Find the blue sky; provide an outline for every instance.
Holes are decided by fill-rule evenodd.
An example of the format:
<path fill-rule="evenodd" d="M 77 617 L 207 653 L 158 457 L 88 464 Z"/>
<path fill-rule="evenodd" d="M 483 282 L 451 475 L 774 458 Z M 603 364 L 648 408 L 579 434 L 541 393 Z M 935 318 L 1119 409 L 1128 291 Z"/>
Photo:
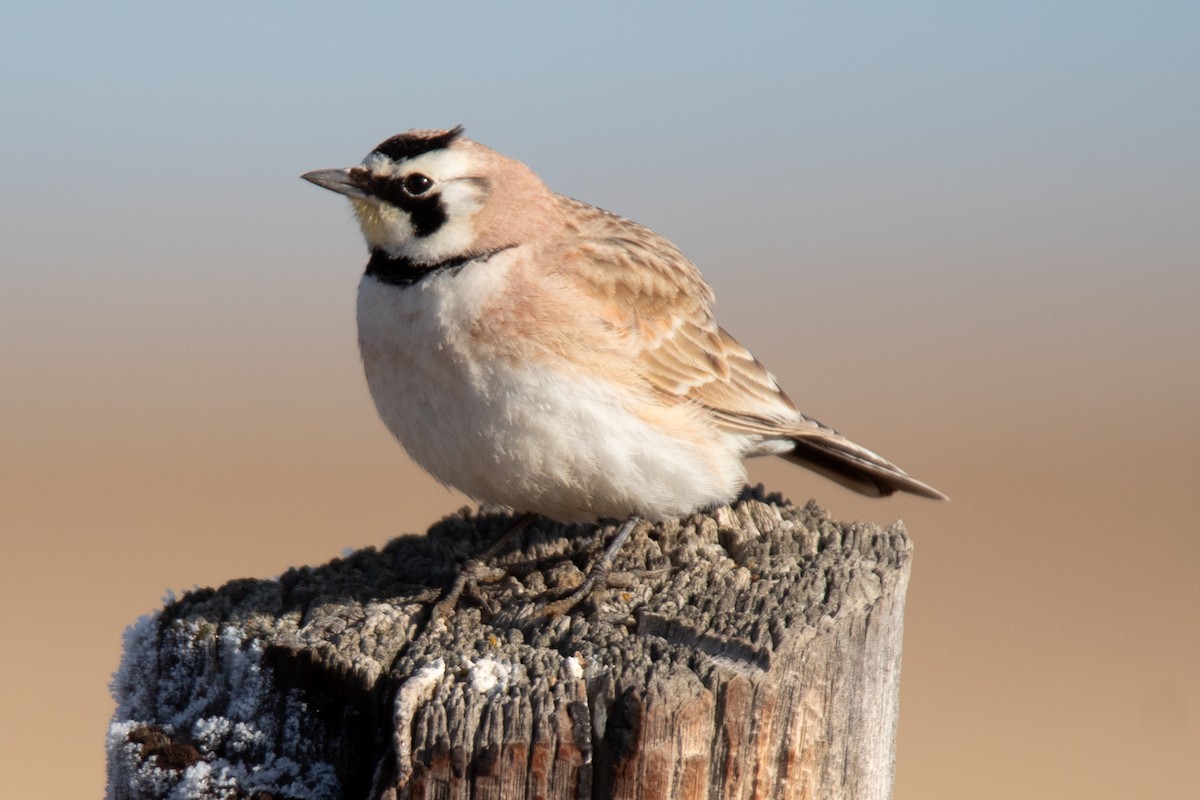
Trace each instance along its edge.
<path fill-rule="evenodd" d="M 543 3 L 512 8 L 466 3 L 452 13 L 435 4 L 212 4 L 184 9 L 156 3 L 124 3 L 115 8 L 85 4 L 34 4 L 4 12 L 0 80 L 4 231 L 23 261 L 105 243 L 123 220 L 166 233 L 201 200 L 240 215 L 261 213 L 264 232 L 318 206 L 293 176 L 313 166 L 351 163 L 379 139 L 408 127 L 466 124 L 470 135 L 533 164 L 552 186 L 650 223 L 714 256 L 700 266 L 715 277 L 746 247 L 737 238 L 772 238 L 786 251 L 835 227 L 844 236 L 888 243 L 932 219 L 936 236 L 1038 235 L 1038 217 L 1093 231 L 1112 260 L 1104 234 L 1131 213 L 1146 237 L 1179 248 L 1181 224 L 1194 218 L 1200 162 L 1198 7 L 1187 3 L 1068 3 L 766 4 L 750 8 L 708 4 L 618 4 L 584 9 Z M 65 217 L 75 217 L 69 230 L 47 228 Z M 1153 253 L 1139 269 L 1156 269 Z M 846 208 L 859 211 L 850 229 Z"/>

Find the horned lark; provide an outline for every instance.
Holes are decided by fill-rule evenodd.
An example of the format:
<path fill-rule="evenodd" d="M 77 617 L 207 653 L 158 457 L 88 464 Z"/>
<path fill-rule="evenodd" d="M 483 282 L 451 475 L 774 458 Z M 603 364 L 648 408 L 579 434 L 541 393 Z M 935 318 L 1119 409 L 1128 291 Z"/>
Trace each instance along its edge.
<path fill-rule="evenodd" d="M 302 177 L 349 198 L 371 253 L 358 290 L 359 343 L 370 393 L 385 424 L 417 463 L 439 480 L 480 501 L 565 521 L 674 517 L 733 500 L 745 480 L 743 457 L 779 455 L 865 494 L 883 496 L 902 491 L 937 499 L 943 494 L 798 410 L 768 370 L 713 320 L 713 293 L 696 268 L 672 243 L 639 224 L 551 191 L 529 168 L 463 136 L 458 126 L 450 130 L 413 130 L 382 141 L 357 167 L 311 171 Z"/>

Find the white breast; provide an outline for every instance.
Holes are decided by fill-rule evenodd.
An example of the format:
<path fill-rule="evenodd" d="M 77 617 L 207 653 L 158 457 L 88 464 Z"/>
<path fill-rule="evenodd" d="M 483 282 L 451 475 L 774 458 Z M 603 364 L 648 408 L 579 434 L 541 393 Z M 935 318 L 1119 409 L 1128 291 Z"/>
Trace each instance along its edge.
<path fill-rule="evenodd" d="M 589 521 L 601 517 L 622 518 L 635 513 L 651 519 L 682 515 L 698 508 L 729 501 L 744 481 L 739 444 L 716 435 L 706 440 L 676 436 L 631 411 L 628 394 L 601 379 L 556 370 L 543 363 L 516 363 L 483 359 L 469 336 L 471 322 L 487 302 L 505 289 L 507 274 L 521 256 L 516 248 L 454 272 L 438 273 L 411 287 L 390 286 L 366 275 L 359 286 L 358 325 L 367 382 L 381 418 L 414 460 L 436 478 L 478 500 L 567 521 Z"/>

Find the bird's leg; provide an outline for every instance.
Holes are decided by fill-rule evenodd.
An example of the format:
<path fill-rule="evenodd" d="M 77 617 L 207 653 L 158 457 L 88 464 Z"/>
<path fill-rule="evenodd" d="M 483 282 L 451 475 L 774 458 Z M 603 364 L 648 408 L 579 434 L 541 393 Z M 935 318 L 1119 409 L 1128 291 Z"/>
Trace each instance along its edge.
<path fill-rule="evenodd" d="M 435 622 L 446 618 L 453 614 L 462 595 L 468 584 L 473 584 L 484 578 L 488 562 L 492 559 L 516 536 L 527 527 L 536 518 L 536 514 L 527 512 L 512 523 L 508 529 L 479 556 L 471 558 L 462 565 L 454 582 L 432 610 L 430 621 Z M 492 579 L 484 582 L 495 582 L 504 578 L 505 572 L 501 570 L 497 576 L 485 576 Z"/>
<path fill-rule="evenodd" d="M 543 605 L 538 612 L 540 616 L 551 617 L 566 613 L 593 592 L 598 585 L 602 586 L 607 582 L 609 571 L 619 551 L 639 521 L 639 517 L 632 515 L 624 523 L 618 531 L 614 539 L 597 562 L 592 566 L 583 582 L 570 594 L 558 600 Z"/>

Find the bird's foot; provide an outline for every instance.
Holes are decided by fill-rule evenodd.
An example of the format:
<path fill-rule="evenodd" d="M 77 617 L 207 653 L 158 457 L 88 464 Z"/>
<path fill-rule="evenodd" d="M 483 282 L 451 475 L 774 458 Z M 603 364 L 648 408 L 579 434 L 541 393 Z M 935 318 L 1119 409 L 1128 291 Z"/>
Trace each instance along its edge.
<path fill-rule="evenodd" d="M 570 594 L 558 599 L 540 604 L 533 612 L 535 618 L 550 618 L 567 613 L 597 590 L 604 588 L 608 584 L 612 565 L 618 553 L 640 519 L 632 515 L 624 523 L 611 543 L 597 562 L 592 566 L 584 580 Z"/>
<path fill-rule="evenodd" d="M 478 596 L 478 585 L 483 584 L 494 584 L 503 580 L 509 575 L 506 569 L 490 566 L 488 562 L 492 559 L 517 535 L 522 531 L 537 517 L 533 514 L 527 513 L 518 518 L 482 555 L 470 559 L 462 565 L 454 581 L 431 611 L 430 622 L 434 624 L 448 619 L 456 612 L 459 601 L 469 588 L 472 595 Z"/>

